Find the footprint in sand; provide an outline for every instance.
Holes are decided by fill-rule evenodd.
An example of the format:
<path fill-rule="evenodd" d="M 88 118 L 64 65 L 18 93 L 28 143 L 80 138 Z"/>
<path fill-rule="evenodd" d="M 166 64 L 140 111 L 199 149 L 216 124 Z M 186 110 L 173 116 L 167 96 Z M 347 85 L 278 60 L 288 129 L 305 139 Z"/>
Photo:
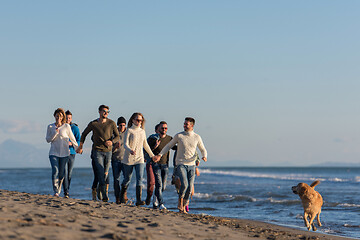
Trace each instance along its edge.
<path fill-rule="evenodd" d="M 120 227 L 124 228 L 128 228 L 129 227 L 125 224 L 121 222 L 119 222 L 117 226 Z"/>

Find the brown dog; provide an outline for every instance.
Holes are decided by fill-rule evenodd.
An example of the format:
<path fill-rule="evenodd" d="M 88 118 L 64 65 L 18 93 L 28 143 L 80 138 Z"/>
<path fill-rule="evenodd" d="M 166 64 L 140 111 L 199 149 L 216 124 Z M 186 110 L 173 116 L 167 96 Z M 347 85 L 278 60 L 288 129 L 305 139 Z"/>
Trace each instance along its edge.
<path fill-rule="evenodd" d="M 316 180 L 309 186 L 308 184 L 304 183 L 300 183 L 296 186 L 293 186 L 292 189 L 293 193 L 299 195 L 300 199 L 301 199 L 304 210 L 304 218 L 305 226 L 309 229 L 307 230 L 311 230 L 312 227 L 315 232 L 317 229 L 313 221 L 317 215 L 317 220 L 318 226 L 321 226 L 320 218 L 321 208 L 323 204 L 323 200 L 321 195 L 316 191 L 315 192 L 314 187 L 318 185 L 321 181 Z M 308 220 L 308 216 L 310 220 L 309 222 Z"/>

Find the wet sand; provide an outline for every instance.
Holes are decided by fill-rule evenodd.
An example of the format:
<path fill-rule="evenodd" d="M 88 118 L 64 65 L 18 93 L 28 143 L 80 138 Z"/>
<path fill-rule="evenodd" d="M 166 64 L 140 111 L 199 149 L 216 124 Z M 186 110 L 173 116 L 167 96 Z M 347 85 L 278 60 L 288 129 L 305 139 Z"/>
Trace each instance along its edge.
<path fill-rule="evenodd" d="M 118 240 L 143 239 L 220 239 L 224 240 L 231 239 L 299 239 L 344 240 L 349 238 L 340 237 L 313 232 L 299 230 L 256 221 L 232 219 L 192 214 L 183 214 L 166 210 L 154 210 L 150 208 L 129 205 L 97 202 L 88 200 L 68 199 L 46 195 L 40 195 L 10 191 L 0 190 L 0 239 L 114 239 Z"/>

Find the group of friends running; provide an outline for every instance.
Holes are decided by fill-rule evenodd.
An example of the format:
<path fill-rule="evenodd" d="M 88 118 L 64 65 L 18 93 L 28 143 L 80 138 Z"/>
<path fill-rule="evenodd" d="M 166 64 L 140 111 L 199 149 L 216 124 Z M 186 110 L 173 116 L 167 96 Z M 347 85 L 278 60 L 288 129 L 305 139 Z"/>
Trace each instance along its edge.
<path fill-rule="evenodd" d="M 54 196 L 59 196 L 63 185 L 64 197 L 69 198 L 69 191 L 73 167 L 76 153 L 82 154 L 85 140 L 88 134 L 92 132 L 92 148 L 91 155 L 94 178 L 92 189 L 92 200 L 100 199 L 105 202 L 109 201 L 108 191 L 109 187 L 109 171 L 111 162 L 114 182 L 114 191 L 117 204 L 128 203 L 127 192 L 134 169 L 136 177 L 136 206 L 149 205 L 153 197 L 153 208 L 166 209 L 164 204 L 163 193 L 166 187 L 169 165 L 169 152 L 171 148 L 175 151 L 173 163 L 174 168 L 172 183 L 176 186 L 178 194 L 178 208 L 180 212 L 187 213 L 190 198 L 194 188 L 194 182 L 200 160 L 196 148 L 200 150 L 203 161 L 207 162 L 207 152 L 200 136 L 194 132 L 195 118 L 186 117 L 183 125 L 184 131 L 178 133 L 173 137 L 167 135 L 168 126 L 166 122 L 162 121 L 155 126 L 155 133 L 146 138 L 145 127 L 145 119 L 143 114 L 137 112 L 132 114 L 127 124 L 125 117 L 118 117 L 117 124 L 109 118 L 109 106 L 101 105 L 98 109 L 100 117 L 90 122 L 81 134 L 77 125 L 72 122 L 72 113 L 61 108 L 56 109 L 54 113 L 55 122 L 48 125 L 46 139 L 51 145 L 49 153 L 49 157 L 52 169 L 52 181 Z M 145 201 L 142 200 L 142 184 L 145 167 L 147 176 L 147 195 Z M 120 182 L 121 171 L 124 181 Z"/>

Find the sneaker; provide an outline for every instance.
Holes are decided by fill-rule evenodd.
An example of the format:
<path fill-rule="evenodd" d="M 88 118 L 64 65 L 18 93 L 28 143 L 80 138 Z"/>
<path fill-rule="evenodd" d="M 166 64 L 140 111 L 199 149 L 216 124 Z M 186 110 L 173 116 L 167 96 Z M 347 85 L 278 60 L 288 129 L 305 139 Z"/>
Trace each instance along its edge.
<path fill-rule="evenodd" d="M 65 198 L 69 198 L 69 194 L 65 194 L 64 196 Z"/>
<path fill-rule="evenodd" d="M 55 193 L 54 196 L 59 197 L 59 194 L 57 193 Z"/>
<path fill-rule="evenodd" d="M 165 209 L 166 210 L 167 209 L 164 204 L 161 204 L 159 208 L 160 210 Z"/>

